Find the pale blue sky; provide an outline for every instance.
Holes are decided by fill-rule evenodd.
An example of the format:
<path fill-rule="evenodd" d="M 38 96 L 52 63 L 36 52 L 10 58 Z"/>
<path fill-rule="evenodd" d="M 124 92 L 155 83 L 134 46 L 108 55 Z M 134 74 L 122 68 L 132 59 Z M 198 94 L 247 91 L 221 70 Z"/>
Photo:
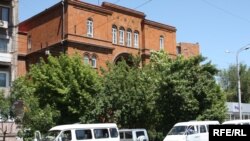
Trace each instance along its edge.
<path fill-rule="evenodd" d="M 137 10 L 145 13 L 147 19 L 159 22 L 176 27 L 177 28 L 176 37 L 178 42 L 189 42 L 194 43 L 198 42 L 200 45 L 200 51 L 203 56 L 207 57 L 207 61 L 211 61 L 218 69 L 228 68 L 232 64 L 236 64 L 236 53 L 238 49 L 250 43 L 250 0 L 106 0 L 106 1 Z M 20 22 L 40 12 L 62 0 L 20 0 L 19 5 L 19 12 Z M 250 49 L 239 53 L 239 62 L 246 64 L 250 67 Z M 97 5 L 104 1 L 102 0 L 81 0 L 83 1 Z M 232 53 L 225 53 L 227 49 Z"/>

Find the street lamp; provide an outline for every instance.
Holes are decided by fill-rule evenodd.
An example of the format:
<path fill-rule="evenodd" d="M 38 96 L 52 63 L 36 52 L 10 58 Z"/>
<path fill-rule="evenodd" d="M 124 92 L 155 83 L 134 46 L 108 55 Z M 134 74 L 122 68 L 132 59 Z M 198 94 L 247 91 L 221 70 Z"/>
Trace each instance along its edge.
<path fill-rule="evenodd" d="M 237 51 L 236 58 L 237 73 L 237 80 L 238 94 L 238 101 L 239 107 L 238 105 L 239 109 L 239 118 L 242 119 L 241 103 L 241 90 L 240 75 L 240 71 L 239 73 L 240 69 L 240 66 L 238 60 L 239 53 L 242 51 L 247 50 L 250 48 L 250 44 L 247 45 L 241 48 Z"/>

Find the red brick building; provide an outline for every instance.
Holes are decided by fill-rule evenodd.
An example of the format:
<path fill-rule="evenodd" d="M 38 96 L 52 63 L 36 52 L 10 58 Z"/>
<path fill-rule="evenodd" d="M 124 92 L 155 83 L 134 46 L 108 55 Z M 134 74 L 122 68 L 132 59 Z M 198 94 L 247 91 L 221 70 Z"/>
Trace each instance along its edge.
<path fill-rule="evenodd" d="M 199 47 L 199 43 L 194 43 L 196 44 L 191 43 L 181 42 L 177 44 L 177 49 L 176 47 L 177 51 L 177 55 L 181 55 L 180 54 L 184 56 L 186 58 L 187 58 L 198 55 L 199 53 L 200 55 Z"/>
<path fill-rule="evenodd" d="M 142 12 L 105 2 L 103 2 L 101 6 L 91 4 L 77 0 L 65 0 L 64 2 L 60 2 L 40 13 L 26 20 L 19 24 L 19 64 L 18 69 L 19 75 L 25 74 L 29 65 L 38 61 L 39 57 L 46 56 L 46 54 L 58 55 L 60 51 L 71 55 L 76 52 L 82 55 L 83 61 L 92 65 L 94 68 L 105 67 L 107 61 L 115 62 L 122 57 L 126 57 L 131 54 L 134 55 L 138 55 L 142 57 L 142 63 L 146 63 L 148 60 L 152 50 L 157 51 L 162 49 L 173 56 L 177 56 L 176 37 L 176 29 L 175 27 L 152 21 L 146 19 L 146 15 Z M 196 56 L 199 52 L 194 51 Z M 193 48 L 187 48 L 188 50 Z"/>

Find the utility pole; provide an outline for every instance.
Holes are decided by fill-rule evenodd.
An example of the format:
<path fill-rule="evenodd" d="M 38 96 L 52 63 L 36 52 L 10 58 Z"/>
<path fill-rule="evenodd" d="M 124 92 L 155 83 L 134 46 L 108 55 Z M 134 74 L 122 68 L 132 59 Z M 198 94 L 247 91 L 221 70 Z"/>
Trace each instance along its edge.
<path fill-rule="evenodd" d="M 239 115 L 239 119 L 241 120 L 242 118 L 241 99 L 241 89 L 240 74 L 240 65 L 238 60 L 239 54 L 241 51 L 248 50 L 250 48 L 250 44 L 247 45 L 239 49 L 236 54 L 236 59 L 237 73 L 237 84 L 238 98 Z"/>

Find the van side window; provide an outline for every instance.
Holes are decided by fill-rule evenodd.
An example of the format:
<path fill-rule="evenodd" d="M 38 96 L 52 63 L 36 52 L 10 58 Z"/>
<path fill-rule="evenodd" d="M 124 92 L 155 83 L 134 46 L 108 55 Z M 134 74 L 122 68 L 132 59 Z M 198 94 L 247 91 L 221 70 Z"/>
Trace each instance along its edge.
<path fill-rule="evenodd" d="M 87 130 L 76 130 L 75 132 L 77 141 L 78 140 L 91 139 L 92 139 L 92 137 L 91 130 L 89 129 Z"/>
<path fill-rule="evenodd" d="M 200 133 L 206 133 L 206 129 L 205 125 L 200 125 Z"/>
<path fill-rule="evenodd" d="M 118 132 L 116 128 L 110 128 L 109 131 L 110 129 L 110 134 L 112 138 L 117 137 L 118 137 Z"/>
<path fill-rule="evenodd" d="M 72 137 L 71 135 L 71 131 L 69 130 L 65 131 L 62 133 L 62 141 L 71 141 Z"/>
<path fill-rule="evenodd" d="M 132 139 L 132 132 L 128 131 L 129 132 L 125 132 L 125 139 Z"/>
<path fill-rule="evenodd" d="M 136 134 L 137 139 L 139 136 L 145 136 L 144 132 L 142 131 L 137 131 Z"/>
<path fill-rule="evenodd" d="M 123 132 L 120 132 L 120 139 L 123 139 L 124 137 L 124 136 Z"/>
<path fill-rule="evenodd" d="M 108 129 L 94 129 L 94 134 L 95 138 L 99 139 L 100 138 L 109 138 Z"/>

